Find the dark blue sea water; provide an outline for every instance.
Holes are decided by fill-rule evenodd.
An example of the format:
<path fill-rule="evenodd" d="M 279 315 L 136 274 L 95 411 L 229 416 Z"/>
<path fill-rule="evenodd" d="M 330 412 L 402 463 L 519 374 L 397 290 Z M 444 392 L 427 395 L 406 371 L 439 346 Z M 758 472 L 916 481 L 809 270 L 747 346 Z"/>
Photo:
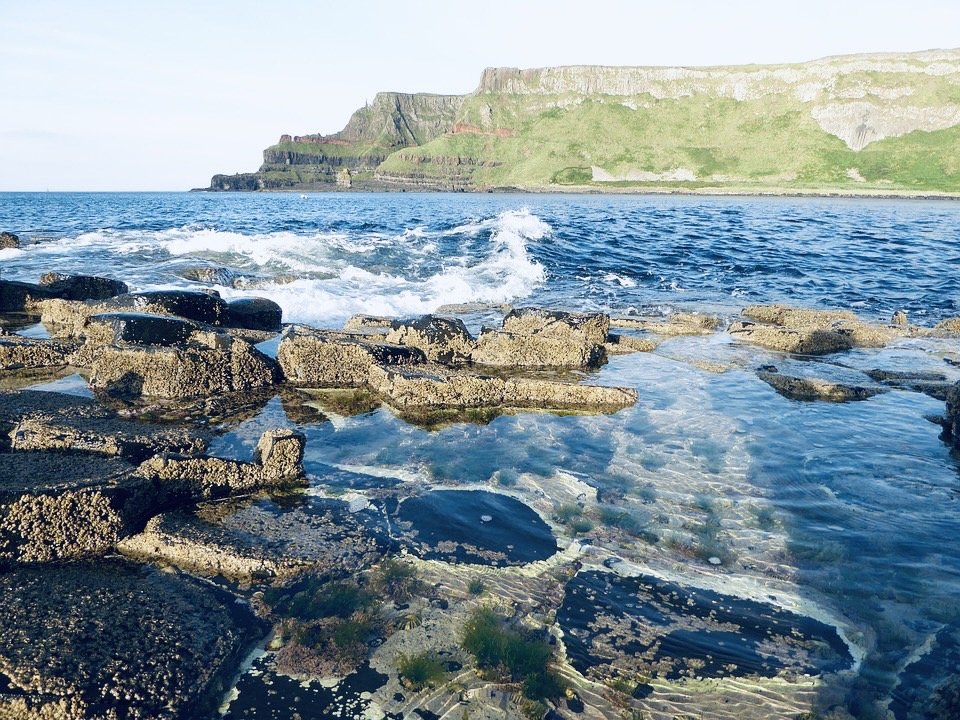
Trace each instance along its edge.
<path fill-rule="evenodd" d="M 775 697 L 778 717 L 840 708 L 858 718 L 921 717 L 938 684 L 958 669 L 938 661 L 960 628 L 960 467 L 929 418 L 944 413 L 944 401 L 910 390 L 894 390 L 862 402 L 834 404 L 786 400 L 757 377 L 756 368 L 773 363 L 783 372 L 870 385 L 867 370 L 923 371 L 960 379 L 960 343 L 950 339 L 913 339 L 813 360 L 787 357 L 737 343 L 722 330 L 711 337 L 665 340 L 655 352 L 615 357 L 589 381 L 638 388 L 640 399 L 634 407 L 612 415 L 574 416 L 522 413 L 480 424 L 454 423 L 430 430 L 409 424 L 384 408 L 307 426 L 306 466 L 318 487 L 335 487 L 346 472 L 369 480 L 351 488 L 392 487 L 418 481 L 449 487 L 503 490 L 539 509 L 585 493 L 590 508 L 614 507 L 629 514 L 634 532 L 616 539 L 587 530 L 584 538 L 609 566 L 780 607 L 838 629 L 854 660 L 849 670 L 801 685 L 737 687 L 737 717 L 768 717 Z M 195 280 L 197 267 L 216 271 L 212 285 L 226 296 L 259 293 L 280 302 L 287 320 L 337 328 L 353 313 L 404 315 L 464 304 L 471 327 L 496 318 L 500 304 L 600 310 L 619 315 L 693 309 L 733 318 L 746 304 L 771 302 L 852 309 L 866 319 L 885 321 L 899 308 L 921 326 L 960 314 L 960 203 L 888 200 L 423 194 L 1 194 L 0 229 L 20 234 L 24 249 L 0 251 L 2 278 L 34 281 L 45 271 L 104 274 L 125 280 L 134 288 L 211 286 Z M 671 689 L 677 703 L 662 711 L 656 681 L 642 701 L 650 712 L 726 717 L 711 689 L 684 690 L 683 681 Z M 217 446 L 223 452 L 248 453 L 262 428 L 285 420 L 280 403 L 271 403 L 263 415 L 233 429 Z"/>

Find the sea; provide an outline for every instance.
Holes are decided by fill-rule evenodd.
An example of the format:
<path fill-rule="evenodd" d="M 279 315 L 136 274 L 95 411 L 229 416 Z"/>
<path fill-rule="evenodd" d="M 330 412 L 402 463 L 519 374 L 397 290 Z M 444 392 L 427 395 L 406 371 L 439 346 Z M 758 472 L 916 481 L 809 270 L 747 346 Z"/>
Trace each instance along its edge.
<path fill-rule="evenodd" d="M 637 404 L 613 414 L 588 415 L 518 412 L 476 422 L 413 425 L 384 407 L 315 424 L 285 418 L 276 402 L 240 427 L 227 428 L 215 448 L 238 457 L 251 451 L 259 430 L 276 420 L 300 426 L 307 436 L 305 467 L 317 488 L 334 472 L 366 477 L 351 490 L 361 494 L 408 483 L 502 492 L 538 508 L 580 568 L 555 616 L 573 670 L 599 683 L 597 668 L 632 668 L 641 680 L 626 706 L 638 717 L 851 717 L 876 718 L 953 717 L 960 692 L 960 461 L 940 437 L 944 401 L 916 387 L 883 385 L 875 371 L 960 382 L 960 341 L 946 337 L 903 338 L 881 349 L 860 349 L 814 358 L 780 354 L 740 343 L 722 329 L 708 336 L 665 338 L 654 351 L 614 357 L 583 381 L 636 388 Z M 214 289 L 227 299 L 258 294 L 280 303 L 286 322 L 338 329 L 353 314 L 408 316 L 437 312 L 460 315 L 472 332 L 497 324 L 508 307 L 536 306 L 569 311 L 601 311 L 620 318 L 664 317 L 676 312 L 708 313 L 732 323 L 746 305 L 766 303 L 853 310 L 865 321 L 887 323 L 897 310 L 922 327 L 960 315 L 960 203 L 946 200 L 635 195 L 348 193 L 0 193 L 0 228 L 20 235 L 22 248 L 0 250 L 0 278 L 35 282 L 45 272 L 104 275 L 125 281 L 134 290 L 169 288 Z M 812 661 L 786 675 L 769 670 L 784 653 L 757 640 L 737 663 L 737 622 L 704 629 L 702 615 L 663 618 L 710 602 L 757 616 L 803 618 L 821 628 L 823 667 Z M 577 622 L 575 615 L 602 611 L 605 617 L 629 617 L 639 637 L 652 627 L 669 627 L 671 655 L 701 659 L 689 673 L 639 665 L 627 656 L 665 652 L 659 643 L 597 641 L 597 623 Z M 781 396 L 757 374 L 773 366 L 781 373 L 884 390 L 859 402 L 802 401 Z M 552 488 L 580 489 L 562 502 L 580 502 L 593 525 L 571 532 L 546 512 Z M 296 703 L 269 710 L 277 689 L 246 701 L 242 717 L 283 717 Z M 472 519 L 474 503 L 449 501 L 432 511 L 451 526 Z M 629 533 L 604 527 L 602 507 L 615 507 L 629 515 Z M 690 601 L 655 605 L 657 583 Z M 492 504 L 505 526 L 511 524 L 510 505 Z M 39 325 L 20 332 L 41 337 Z"/>

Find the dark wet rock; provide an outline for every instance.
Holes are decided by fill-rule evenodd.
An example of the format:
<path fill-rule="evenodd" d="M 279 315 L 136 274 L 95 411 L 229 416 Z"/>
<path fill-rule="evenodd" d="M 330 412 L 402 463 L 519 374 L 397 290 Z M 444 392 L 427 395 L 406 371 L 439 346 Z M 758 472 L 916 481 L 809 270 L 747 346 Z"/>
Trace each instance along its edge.
<path fill-rule="evenodd" d="M 328 421 L 326 415 L 314 405 L 316 401 L 313 396 L 288 386 L 283 388 L 280 395 L 282 407 L 285 415 L 292 423 L 299 425 L 320 424 Z"/>
<path fill-rule="evenodd" d="M 475 341 L 461 320 L 454 318 L 426 315 L 421 317 L 394 321 L 385 337 L 387 343 L 415 347 L 421 349 L 429 360 L 444 363 L 462 363 L 470 359 L 475 347 Z"/>
<path fill-rule="evenodd" d="M 547 559 L 557 552 L 556 540 L 549 527 L 534 510 L 515 498 L 499 493 L 470 490 L 438 490 L 406 499 L 398 505 L 397 520 L 409 524 L 411 533 L 408 540 L 414 552 L 421 557 L 455 562 L 504 566 L 514 566 Z"/>
<path fill-rule="evenodd" d="M 865 400 L 887 391 L 883 388 L 858 386 L 832 382 L 814 378 L 805 378 L 786 375 L 773 371 L 758 371 L 757 376 L 772 387 L 781 395 L 789 399 L 807 401 L 847 402 L 852 401 Z"/>
<path fill-rule="evenodd" d="M 637 398 L 636 390 L 625 388 L 584 385 L 521 377 L 503 378 L 456 371 L 442 366 L 431 365 L 420 368 L 371 368 L 369 385 L 397 409 L 505 407 L 525 408 L 617 410 L 633 404 Z"/>
<path fill-rule="evenodd" d="M 605 345 L 609 328 L 609 317 L 600 313 L 591 314 L 571 313 L 533 308 L 521 308 L 510 311 L 504 319 L 502 330 L 485 329 L 477 339 L 471 358 L 474 363 L 499 367 L 536 367 L 540 368 L 597 367 L 606 361 Z"/>
<path fill-rule="evenodd" d="M 181 268 L 175 271 L 177 275 L 187 280 L 201 283 L 221 285 L 227 287 L 233 287 L 235 282 L 239 280 L 243 276 L 239 273 L 228 268 L 213 266 L 193 266 Z"/>
<path fill-rule="evenodd" d="M 234 299 L 227 304 L 227 312 L 224 324 L 233 327 L 256 330 L 279 331 L 281 327 L 282 310 L 276 302 L 265 298 L 255 297 Z"/>
<path fill-rule="evenodd" d="M 960 716 L 960 649 L 960 629 L 953 627 L 945 627 L 938 632 L 924 653 L 904 668 L 900 675 L 889 706 L 896 720 L 953 720 Z"/>
<path fill-rule="evenodd" d="M 628 354 L 636 352 L 651 352 L 657 348 L 657 342 L 648 338 L 609 333 L 605 347 L 608 355 L 617 355 Z"/>
<path fill-rule="evenodd" d="M 273 488 L 283 488 L 301 484 L 304 479 L 304 472 L 302 463 L 305 438 L 304 434 L 291 430 L 272 430 L 263 433 L 255 450 L 253 463 L 214 457 L 193 457 L 175 454 L 161 454 L 144 461 L 135 471 L 135 475 L 149 479 L 161 485 L 166 493 L 195 500 L 208 500 Z"/>
<path fill-rule="evenodd" d="M 162 720 L 213 716 L 229 680 L 250 647 L 267 632 L 245 604 L 237 604 L 233 596 L 206 583 L 121 562 L 101 562 L 39 567 L 24 566 L 0 575 L 0 609 L 3 631 L 0 635 L 0 677 L 11 691 L 0 695 L 0 717 L 37 718 L 118 718 Z"/>
<path fill-rule="evenodd" d="M 8 231 L 0 232 L 0 249 L 20 248 L 20 240 L 17 235 Z"/>
<path fill-rule="evenodd" d="M 43 450 L 85 452 L 122 457 L 132 462 L 139 462 L 159 452 L 171 452 L 195 454 L 202 452 L 207 445 L 207 435 L 204 431 L 140 422 L 121 418 L 114 412 L 90 399 L 50 392 L 22 390 L 18 391 L 0 391 L 0 444 L 15 450 L 32 451 Z"/>
<path fill-rule="evenodd" d="M 212 325 L 221 325 L 228 315 L 228 304 L 212 291 L 203 292 L 180 290 L 159 290 L 155 291 L 141 292 L 118 297 L 115 301 L 119 307 L 129 307 L 139 311 L 164 313 Z"/>
<path fill-rule="evenodd" d="M 118 458 L 60 452 L 0 452 L 0 562 L 43 562 L 103 554 L 119 540 L 140 527 L 157 500 L 157 492 L 151 483 L 132 475 L 133 465 Z"/>
<path fill-rule="evenodd" d="M 929 372 L 919 371 L 914 372 L 888 371 L 876 369 L 866 373 L 871 379 L 891 387 L 908 390 L 925 394 L 940 400 L 945 400 L 952 384 L 945 374 L 933 371 Z"/>
<path fill-rule="evenodd" d="M 54 272 L 49 272 L 41 276 L 40 283 L 54 297 L 66 300 L 101 300 L 128 293 L 129 289 L 126 283 L 113 279 L 103 277 L 82 275 L 71 275 Z"/>
<path fill-rule="evenodd" d="M 0 370 L 7 371 L 29 368 L 48 368 L 76 364 L 78 360 L 76 354 L 79 348 L 78 344 L 67 341 L 27 338 L 19 336 L 6 336 L 0 337 Z"/>
<path fill-rule="evenodd" d="M 721 320 L 714 316 L 696 313 L 676 312 L 663 317 L 629 318 L 611 318 L 610 326 L 621 328 L 637 329 L 663 336 L 688 336 L 707 335 L 714 332 L 722 326 Z"/>
<path fill-rule="evenodd" d="M 253 390 L 273 385 L 278 379 L 278 370 L 275 362 L 248 343 L 225 334 L 209 333 L 195 333 L 189 346 L 169 347 L 156 346 L 140 347 L 133 346 L 125 347 L 113 346 L 102 348 L 91 368 L 90 386 L 111 396 L 133 399 L 143 396 L 170 399 L 200 397 Z"/>
<path fill-rule="evenodd" d="M 132 312 L 94 314 L 86 322 L 86 338 L 89 343 L 106 344 L 159 345 L 168 346 L 184 343 L 202 327 L 194 322 L 180 318 L 153 314 Z"/>
<path fill-rule="evenodd" d="M 309 570 L 337 576 L 356 573 L 381 559 L 389 546 L 385 531 L 376 526 L 377 515 L 369 511 L 353 513 L 345 501 L 295 496 L 287 500 L 249 499 L 201 504 L 193 511 L 177 511 L 152 518 L 142 533 L 124 540 L 118 547 L 124 555 L 154 561 L 159 560 L 196 573 L 214 576 L 219 575 L 238 581 L 295 575 Z"/>
<path fill-rule="evenodd" d="M 834 673 L 851 668 L 854 658 L 835 627 L 773 605 L 671 582 L 649 575 L 625 577 L 602 571 L 581 572 L 567 584 L 563 603 L 557 613 L 557 622 L 563 630 L 567 656 L 575 669 L 588 677 L 600 680 L 609 677 L 661 677 L 671 681 L 684 678 L 769 677 Z"/>
<path fill-rule="evenodd" d="M 21 312 L 29 308 L 35 302 L 51 297 L 50 292 L 42 286 L 30 283 L 0 279 L 0 312 Z"/>
<path fill-rule="evenodd" d="M 341 333 L 317 331 L 301 327 L 291 327 L 286 331 L 278 349 L 277 358 L 284 376 L 288 382 L 304 387 L 325 388 L 358 388 L 367 386 L 371 369 L 376 366 L 400 366 L 423 364 L 427 359 L 420 349 L 389 344 L 360 336 Z"/>
<path fill-rule="evenodd" d="M 841 310 L 819 310 L 796 308 L 776 304 L 751 306 L 743 310 L 744 317 L 762 324 L 734 323 L 728 331 L 735 337 L 769 349 L 802 354 L 818 355 L 847 350 L 853 347 L 883 347 L 906 333 L 908 328 L 880 325 L 863 322 L 852 312 Z"/>
<path fill-rule="evenodd" d="M 947 442 L 952 444 L 955 448 L 960 449 L 960 381 L 949 390 L 946 396 L 946 412 L 943 422 L 944 430 L 943 437 Z"/>

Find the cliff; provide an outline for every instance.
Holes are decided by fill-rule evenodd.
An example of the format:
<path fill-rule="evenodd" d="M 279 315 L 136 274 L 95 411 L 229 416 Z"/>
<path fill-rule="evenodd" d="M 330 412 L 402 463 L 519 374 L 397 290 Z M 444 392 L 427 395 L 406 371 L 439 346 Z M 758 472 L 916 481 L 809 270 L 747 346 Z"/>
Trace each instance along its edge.
<path fill-rule="evenodd" d="M 215 177 L 210 189 L 324 188 L 336 186 L 476 190 L 503 187 L 537 190 L 575 187 L 594 190 L 667 188 L 724 192 L 751 191 L 934 193 L 960 193 L 960 49 L 914 53 L 843 56 L 790 65 L 686 68 L 577 66 L 539 69 L 489 68 L 483 72 L 477 91 L 465 96 L 379 94 L 371 105 L 357 111 L 342 131 L 330 136 L 284 137 L 264 153 L 264 163 L 256 174 Z"/>

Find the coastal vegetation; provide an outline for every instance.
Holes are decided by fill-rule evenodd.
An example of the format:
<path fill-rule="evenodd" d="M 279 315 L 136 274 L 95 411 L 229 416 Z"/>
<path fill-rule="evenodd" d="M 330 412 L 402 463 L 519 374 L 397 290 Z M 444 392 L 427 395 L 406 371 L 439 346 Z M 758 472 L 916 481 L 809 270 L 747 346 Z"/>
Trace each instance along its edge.
<path fill-rule="evenodd" d="M 342 187 L 377 189 L 642 191 L 933 194 L 960 193 L 960 51 L 933 51 L 926 53 L 837 57 L 796 65 L 705 68 L 626 68 L 578 67 L 531 70 L 487 69 L 476 92 L 463 96 L 379 94 L 373 103 L 357 111 L 344 131 L 330 135 L 286 136 L 264 151 L 264 163 L 256 173 L 214 177 L 210 189 L 288 190 Z"/>

